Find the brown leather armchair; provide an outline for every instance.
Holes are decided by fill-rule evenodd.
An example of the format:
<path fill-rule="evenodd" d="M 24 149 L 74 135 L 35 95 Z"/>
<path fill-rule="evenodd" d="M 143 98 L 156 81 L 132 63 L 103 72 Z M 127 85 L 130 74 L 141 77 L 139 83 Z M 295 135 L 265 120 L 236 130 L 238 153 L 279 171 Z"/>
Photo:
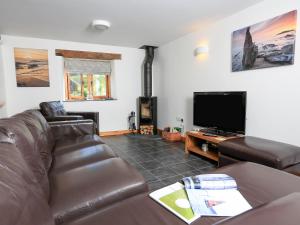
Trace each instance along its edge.
<path fill-rule="evenodd" d="M 48 102 L 43 102 L 39 104 L 41 112 L 48 122 L 58 121 L 77 120 L 90 119 L 94 121 L 97 133 L 99 132 L 99 112 L 74 112 L 66 111 L 61 101 L 52 101 Z"/>

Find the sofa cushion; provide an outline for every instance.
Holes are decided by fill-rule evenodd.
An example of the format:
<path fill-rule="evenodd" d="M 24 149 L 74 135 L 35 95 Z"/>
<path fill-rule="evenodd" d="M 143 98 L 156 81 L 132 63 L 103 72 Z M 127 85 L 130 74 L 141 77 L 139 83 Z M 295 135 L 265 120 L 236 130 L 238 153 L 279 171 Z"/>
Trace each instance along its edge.
<path fill-rule="evenodd" d="M 49 196 L 49 185 L 47 172 L 44 165 L 39 153 L 38 149 L 36 149 L 34 138 L 29 130 L 23 121 L 17 118 L 10 118 L 6 119 L 0 119 L 0 132 L 6 139 L 10 139 L 16 146 L 21 153 L 24 159 L 35 176 L 38 182 L 41 186 L 46 198 L 50 197 Z"/>
<path fill-rule="evenodd" d="M 29 224 L 36 225 L 54 225 L 54 221 L 49 206 L 40 186 L 32 172 L 28 167 L 21 154 L 14 144 L 7 143 L 7 138 L 0 134 L 0 165 L 1 169 L 0 176 L 0 210 L 1 224 L 10 225 L 25 225 Z"/>
<path fill-rule="evenodd" d="M 256 207 L 260 205 L 277 199 L 294 192 L 298 192 L 300 189 L 300 177 L 275 169 L 262 165 L 250 162 L 239 162 L 241 163 L 231 164 L 233 165 L 222 167 L 213 172 L 224 173 L 235 178 L 240 191 L 246 199 L 247 199 L 251 206 Z"/>
<path fill-rule="evenodd" d="M 117 155 L 112 151 L 110 147 L 105 144 L 101 144 L 93 146 L 87 147 L 86 147 L 73 151 L 62 154 L 56 155 L 51 171 L 51 173 L 55 173 L 72 169 L 78 167 L 110 158 L 117 157 Z"/>
<path fill-rule="evenodd" d="M 31 110 L 33 111 L 27 111 L 16 115 L 13 117 L 21 119 L 24 122 L 34 138 L 35 142 L 35 148 L 39 150 L 40 155 L 43 162 L 47 171 L 50 169 L 52 161 L 52 153 L 55 144 L 51 129 L 44 118 L 41 118 L 42 116 L 39 112 Z M 39 117 L 38 112 L 40 115 Z"/>
<path fill-rule="evenodd" d="M 267 225 L 265 224 L 280 225 L 286 224 L 293 225 L 298 225 L 300 220 L 299 209 L 300 211 L 300 193 L 293 193 L 288 195 L 265 204 L 261 206 L 246 212 L 242 214 L 225 220 L 216 224 L 221 225 Z"/>
<path fill-rule="evenodd" d="M 220 168 L 210 173 L 225 173 L 235 178 L 237 182 L 239 190 L 245 198 L 249 201 L 250 205 L 254 208 L 287 195 L 293 192 L 299 191 L 300 183 L 300 178 L 296 176 L 272 168 L 257 164 L 248 162 L 242 162 Z M 119 225 L 151 225 L 155 224 L 166 225 L 186 225 L 186 223 L 180 219 L 146 195 L 139 195 L 122 202 L 115 204 L 110 207 L 65 224 L 66 225 L 104 225 L 108 224 Z M 203 217 L 191 223 L 194 225 L 210 225 L 224 219 L 224 217 Z M 286 218 L 286 223 L 281 224 L 288 224 L 289 218 Z M 242 225 L 245 223 L 236 223 Z M 274 224 L 272 223 L 263 223 L 266 224 Z M 281 216 L 282 214 L 277 215 Z"/>
<path fill-rule="evenodd" d="M 74 151 L 83 148 L 100 144 L 104 144 L 104 143 L 101 138 L 97 135 L 91 135 L 93 134 L 89 135 L 86 135 L 74 137 L 70 137 L 58 140 L 55 147 L 54 154 L 58 155 L 64 153 Z"/>
<path fill-rule="evenodd" d="M 66 225 L 126 225 L 186 225 L 186 223 L 170 212 L 162 206 L 155 202 L 146 194 L 142 194 L 133 197 L 124 201 L 119 202 L 111 206 L 111 207 L 86 216 L 65 224 Z M 205 225 L 205 223 L 199 223 L 198 224 L 196 220 L 192 225 L 199 224 Z"/>
<path fill-rule="evenodd" d="M 224 141 L 219 144 L 219 150 L 223 155 L 227 155 L 240 160 L 254 162 L 269 166 L 278 169 L 282 169 L 300 162 L 300 147 L 295 146 L 283 143 L 250 136 L 245 137 L 237 138 Z"/>
<path fill-rule="evenodd" d="M 67 115 L 67 114 L 61 101 L 51 101 L 49 102 L 44 102 L 40 103 L 40 108 L 43 115 L 49 117 L 53 117 L 63 115 Z"/>
<path fill-rule="evenodd" d="M 88 214 L 122 200 L 147 191 L 147 186 L 142 176 L 131 166 L 120 158 L 112 158 L 64 172 L 55 174 L 55 176 L 50 176 L 51 192 L 50 206 L 57 224 L 61 224 L 81 216 Z"/>

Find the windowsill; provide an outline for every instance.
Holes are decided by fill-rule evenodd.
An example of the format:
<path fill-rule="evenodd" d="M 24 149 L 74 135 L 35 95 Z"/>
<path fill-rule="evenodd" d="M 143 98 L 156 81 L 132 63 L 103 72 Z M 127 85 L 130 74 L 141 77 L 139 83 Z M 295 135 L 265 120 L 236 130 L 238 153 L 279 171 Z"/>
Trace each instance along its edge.
<path fill-rule="evenodd" d="M 92 99 L 80 100 L 82 99 L 75 100 L 77 99 L 71 100 L 65 100 L 62 102 L 83 102 L 98 101 L 114 101 L 118 99 L 115 98 L 110 98 L 106 99 Z"/>

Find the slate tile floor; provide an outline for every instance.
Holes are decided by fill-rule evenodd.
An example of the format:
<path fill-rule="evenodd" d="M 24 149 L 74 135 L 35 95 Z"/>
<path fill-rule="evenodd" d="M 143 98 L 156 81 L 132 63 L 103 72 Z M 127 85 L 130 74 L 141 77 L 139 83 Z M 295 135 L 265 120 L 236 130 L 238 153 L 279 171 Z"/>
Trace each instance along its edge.
<path fill-rule="evenodd" d="M 118 136 L 104 137 L 103 139 L 118 155 L 136 168 L 143 175 L 152 191 L 174 183 L 180 180 L 182 177 L 201 174 L 205 173 L 216 168 L 216 163 L 209 160 L 193 154 L 185 155 L 184 152 L 184 144 L 180 142 L 172 143 L 165 141 L 158 136 L 127 135 Z"/>

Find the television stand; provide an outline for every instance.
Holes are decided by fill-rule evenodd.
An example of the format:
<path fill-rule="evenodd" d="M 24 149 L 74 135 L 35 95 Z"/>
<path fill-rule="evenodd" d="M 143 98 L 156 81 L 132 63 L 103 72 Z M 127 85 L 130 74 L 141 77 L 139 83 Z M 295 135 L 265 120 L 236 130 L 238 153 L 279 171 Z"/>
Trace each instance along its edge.
<path fill-rule="evenodd" d="M 202 132 L 206 134 L 207 134 L 207 136 L 211 134 L 211 136 L 217 136 L 230 137 L 235 136 L 238 134 L 236 133 L 231 132 L 227 132 L 220 130 L 219 130 L 212 128 L 204 128 L 200 130 Z"/>
<path fill-rule="evenodd" d="M 219 161 L 218 144 L 226 140 L 236 138 L 241 136 L 242 135 L 226 137 L 213 134 L 213 135 L 206 134 L 205 132 L 199 131 L 188 131 L 186 134 L 185 149 L 185 153 L 188 154 L 191 152 L 195 153 L 202 156 L 218 162 Z M 208 148 L 207 151 L 203 150 L 202 147 L 203 144 L 207 144 Z"/>

